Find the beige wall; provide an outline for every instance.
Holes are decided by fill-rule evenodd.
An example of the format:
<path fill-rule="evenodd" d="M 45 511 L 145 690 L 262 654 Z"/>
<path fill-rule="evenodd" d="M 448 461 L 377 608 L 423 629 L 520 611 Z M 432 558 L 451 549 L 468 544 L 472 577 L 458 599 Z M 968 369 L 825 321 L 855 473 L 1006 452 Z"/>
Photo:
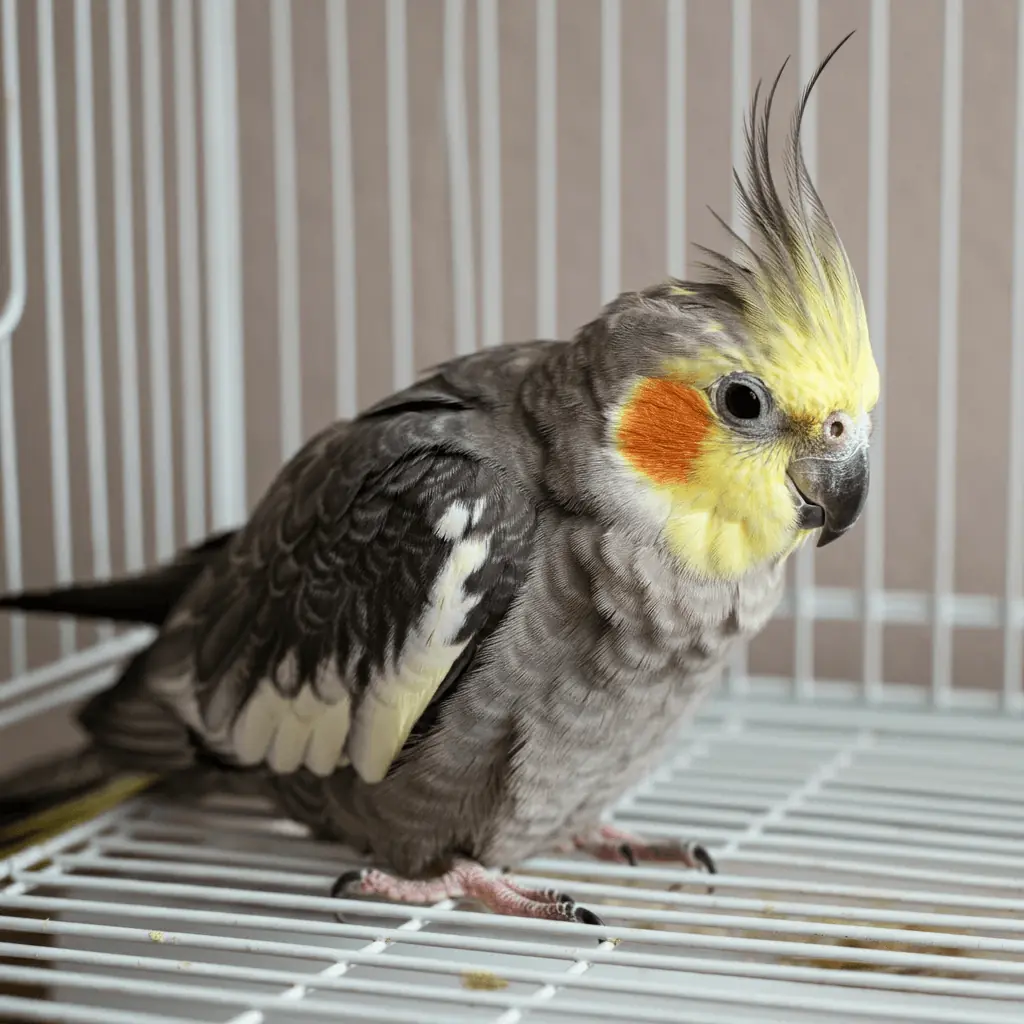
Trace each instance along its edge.
<path fill-rule="evenodd" d="M 1007 437 L 1016 17 L 1012 0 L 978 0 L 965 6 L 964 90 L 956 587 L 963 592 L 998 594 L 1002 589 Z M 900 0 L 892 5 L 888 353 L 885 387 L 889 402 L 886 498 L 887 587 L 921 589 L 931 586 L 935 468 L 936 373 L 943 4 L 938 0 Z M 268 1 L 239 3 L 239 56 L 249 497 L 260 494 L 280 462 L 277 410 L 275 241 Z M 600 6 L 593 0 L 559 0 L 558 325 L 562 337 L 594 314 L 599 304 Z M 331 203 L 323 2 L 296 0 L 293 4 L 300 219 L 304 429 L 309 433 L 334 416 Z M 384 2 L 350 0 L 358 315 L 358 391 L 363 405 L 391 388 Z M 453 315 L 447 173 L 442 100 L 442 0 L 409 3 L 409 69 L 416 360 L 421 368 L 452 353 Z M 45 585 L 54 574 L 51 544 L 35 4 L 19 3 L 28 231 L 29 303 L 13 344 L 26 580 Z M 640 287 L 666 273 L 665 6 L 660 0 L 628 0 L 623 6 L 622 285 Z M 504 328 L 507 339 L 529 338 L 535 331 L 535 8 L 532 2 L 505 0 L 500 7 Z M 819 182 L 866 287 L 869 12 L 866 0 L 821 0 L 820 39 L 824 50 L 853 27 L 858 31 L 820 85 Z M 706 204 L 729 216 L 731 8 L 724 0 L 689 0 L 687 37 L 687 225 L 691 241 L 722 243 Z M 91 574 L 85 463 L 74 117 L 73 5 L 57 0 L 57 27 L 66 329 L 72 435 L 75 565 L 80 576 Z M 99 263 L 115 568 L 123 564 L 111 169 L 108 7 L 97 3 L 93 24 L 100 225 Z M 182 478 L 179 338 L 170 3 L 163 3 L 164 93 L 177 476 Z M 755 0 L 752 80 L 770 76 L 799 43 L 797 0 Z M 995 687 L 1002 667 L 998 632 L 957 632 L 954 665 L 957 684 Z M 148 374 L 140 99 L 133 89 L 137 310 L 141 380 Z M 889 681 L 921 682 L 929 677 L 928 629 L 901 627 L 886 631 L 885 668 Z M 818 626 L 816 670 L 824 677 L 860 678 L 859 630 L 853 625 Z M 817 557 L 820 582 L 859 586 L 863 549 L 860 533 Z M 771 672 L 790 671 L 792 623 L 780 622 L 754 645 L 754 668 Z M 475 188 L 477 141 L 476 10 L 467 3 L 469 126 Z M 43 664 L 55 652 L 52 627 L 31 625 L 30 661 Z M 129 2 L 134 82 L 138 81 L 138 10 Z M 795 60 L 781 87 L 783 109 L 796 98 Z M 152 558 L 152 480 L 144 483 L 148 550 Z M 0 634 L 0 667 L 6 665 L 6 634 Z"/>

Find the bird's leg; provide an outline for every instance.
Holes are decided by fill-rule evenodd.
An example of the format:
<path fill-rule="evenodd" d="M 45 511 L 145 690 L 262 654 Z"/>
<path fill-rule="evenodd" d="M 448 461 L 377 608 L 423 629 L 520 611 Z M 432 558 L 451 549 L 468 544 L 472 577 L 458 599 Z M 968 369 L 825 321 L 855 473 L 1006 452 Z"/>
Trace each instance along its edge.
<path fill-rule="evenodd" d="M 577 906 L 570 897 L 555 890 L 524 889 L 505 877 L 492 875 L 476 862 L 463 860 L 456 862 L 448 872 L 436 878 L 423 880 L 408 880 L 377 870 L 362 869 L 346 872 L 337 879 L 330 893 L 333 898 L 374 897 L 395 902 L 421 904 L 434 903 L 446 899 L 472 898 L 478 901 L 495 913 L 529 918 L 592 924 L 602 924 L 601 919 L 591 911 Z"/>
<path fill-rule="evenodd" d="M 612 826 L 601 826 L 592 833 L 574 837 L 573 842 L 575 848 L 598 859 L 630 864 L 635 867 L 639 862 L 681 863 L 693 869 L 710 873 L 716 873 L 715 863 L 704 846 L 693 841 L 666 840 L 648 841 Z"/>

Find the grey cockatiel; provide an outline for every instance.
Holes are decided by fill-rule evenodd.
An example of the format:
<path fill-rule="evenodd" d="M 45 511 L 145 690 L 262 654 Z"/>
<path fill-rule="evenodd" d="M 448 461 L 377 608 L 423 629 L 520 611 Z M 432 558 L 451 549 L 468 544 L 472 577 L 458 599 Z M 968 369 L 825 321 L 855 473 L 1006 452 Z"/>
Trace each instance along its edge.
<path fill-rule="evenodd" d="M 571 341 L 515 344 L 455 360 L 356 418 L 321 431 L 281 472 L 244 526 L 143 579 L 8 600 L 9 606 L 134 618 L 160 624 L 158 636 L 80 716 L 91 745 L 70 762 L 29 770 L 4 788 L 8 822 L 124 774 L 215 787 L 242 773 L 275 795 L 282 809 L 314 831 L 368 853 L 378 869 L 344 875 L 335 891 L 417 901 L 467 894 L 499 912 L 566 920 L 598 920 L 563 895 L 528 891 L 489 871 L 565 843 L 616 860 L 665 859 L 712 869 L 708 853 L 694 843 L 651 843 L 601 826 L 601 814 L 662 757 L 666 740 L 715 681 L 733 644 L 760 631 L 779 601 L 786 557 L 817 528 L 821 545 L 842 534 L 858 517 L 867 491 L 869 416 L 880 389 L 855 276 L 800 156 L 799 107 L 789 154 L 790 195 L 784 204 L 770 177 L 767 137 L 771 93 L 762 111 L 755 96 L 747 183 L 738 185 L 756 237 L 734 260 L 712 254 L 713 276 L 700 284 L 675 281 L 619 297 Z"/>

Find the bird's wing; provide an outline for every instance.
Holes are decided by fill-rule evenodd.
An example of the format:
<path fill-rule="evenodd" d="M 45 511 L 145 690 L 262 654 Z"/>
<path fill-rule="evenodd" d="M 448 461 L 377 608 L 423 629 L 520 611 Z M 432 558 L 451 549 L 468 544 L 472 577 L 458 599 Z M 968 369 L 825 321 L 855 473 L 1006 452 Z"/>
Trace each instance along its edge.
<path fill-rule="evenodd" d="M 444 694 L 469 663 L 478 645 L 500 623 L 524 580 L 536 519 L 532 504 L 496 467 L 416 435 L 415 414 L 363 422 L 308 446 L 279 477 L 245 529 L 180 608 L 147 657 L 147 672 L 177 685 L 175 702 L 190 725 L 216 752 L 234 763 L 288 773 L 303 767 L 323 777 L 349 762 L 367 783 L 382 780 L 425 709 Z"/>

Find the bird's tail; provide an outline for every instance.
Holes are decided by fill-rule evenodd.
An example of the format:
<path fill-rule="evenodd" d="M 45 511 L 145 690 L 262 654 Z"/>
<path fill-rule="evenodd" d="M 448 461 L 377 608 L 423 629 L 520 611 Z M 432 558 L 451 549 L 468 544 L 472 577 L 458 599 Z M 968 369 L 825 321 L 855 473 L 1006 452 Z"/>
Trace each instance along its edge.
<path fill-rule="evenodd" d="M 158 775 L 114 769 L 96 746 L 91 745 L 73 753 L 26 766 L 0 782 L 0 857 L 10 855 L 15 849 L 37 843 L 113 807 L 161 780 Z M 40 612 L 111 621 L 161 626 L 193 583 L 235 535 L 235 530 L 214 534 L 201 543 L 181 552 L 174 560 L 141 573 L 112 580 L 78 584 L 53 589 L 0 596 L 0 609 Z"/>
<path fill-rule="evenodd" d="M 165 618 L 167 610 L 163 597 L 165 592 L 164 581 L 151 575 L 102 582 L 77 584 L 50 590 L 33 590 L 0 596 L 0 609 L 5 609 L 73 616 L 78 618 L 142 624 L 159 625 Z"/>
<path fill-rule="evenodd" d="M 81 618 L 160 626 L 178 602 L 219 550 L 234 537 L 234 530 L 213 535 L 198 545 L 182 552 L 175 560 L 144 572 L 112 580 L 76 584 L 48 590 L 36 590 L 0 596 L 0 609 L 67 615 Z"/>
<path fill-rule="evenodd" d="M 6 857 L 24 847 L 41 842 L 114 807 L 158 781 L 158 776 L 140 773 L 124 773 L 113 769 L 97 748 L 91 746 L 60 757 L 31 764 L 0 782 L 0 857 Z"/>

